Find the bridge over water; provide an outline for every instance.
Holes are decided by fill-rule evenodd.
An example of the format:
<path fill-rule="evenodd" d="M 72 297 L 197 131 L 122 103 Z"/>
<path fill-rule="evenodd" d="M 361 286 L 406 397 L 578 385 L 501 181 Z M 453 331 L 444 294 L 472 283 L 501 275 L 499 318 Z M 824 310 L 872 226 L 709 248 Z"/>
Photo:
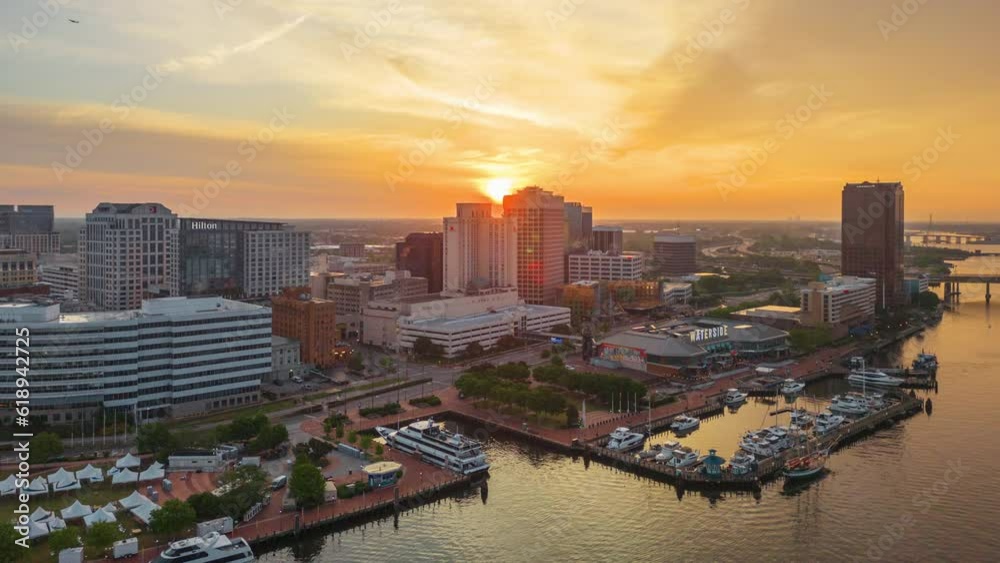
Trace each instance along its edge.
<path fill-rule="evenodd" d="M 957 300 L 961 294 L 961 283 L 980 284 L 985 284 L 986 288 L 986 302 L 990 304 L 991 298 L 991 284 L 1000 283 L 1000 272 L 992 274 L 985 274 L 977 275 L 973 274 L 959 275 L 954 274 L 944 275 L 932 275 L 929 279 L 929 283 L 934 285 L 943 284 L 945 288 L 944 297 L 945 301 Z"/>

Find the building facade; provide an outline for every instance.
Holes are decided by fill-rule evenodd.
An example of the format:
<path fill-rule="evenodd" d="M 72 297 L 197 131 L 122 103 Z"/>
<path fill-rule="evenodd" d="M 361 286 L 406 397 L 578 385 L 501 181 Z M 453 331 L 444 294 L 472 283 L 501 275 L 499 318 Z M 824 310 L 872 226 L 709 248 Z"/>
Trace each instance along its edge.
<path fill-rule="evenodd" d="M 904 304 L 907 298 L 903 289 L 904 271 L 904 191 L 901 183 L 863 182 L 855 184 L 849 183 L 844 186 L 842 193 L 842 237 L 841 270 L 844 275 L 875 278 L 877 286 L 877 307 L 884 308 Z"/>
<path fill-rule="evenodd" d="M 339 334 L 337 323 L 337 305 L 333 301 L 312 298 L 308 287 L 287 288 L 282 295 L 272 297 L 273 335 L 299 340 L 302 362 L 325 368 L 332 367 L 336 362 L 335 350 Z"/>
<path fill-rule="evenodd" d="M 654 262 L 658 270 L 664 274 L 672 276 L 679 276 L 693 273 L 697 271 L 696 260 L 697 253 L 695 237 L 676 235 L 659 235 L 654 236 Z"/>
<path fill-rule="evenodd" d="M 630 253 L 614 254 L 597 251 L 590 251 L 585 253 L 573 254 L 568 255 L 569 283 L 587 280 L 597 281 L 638 280 L 642 278 L 644 266 L 644 259 L 641 253 Z"/>
<path fill-rule="evenodd" d="M 563 197 L 535 186 L 531 186 L 504 197 L 503 203 L 505 216 L 514 218 L 517 222 L 517 289 L 522 299 L 528 304 L 541 305 L 555 305 L 558 301 L 558 292 L 565 279 L 565 250 L 566 246 L 565 207 Z"/>
<path fill-rule="evenodd" d="M 338 252 L 341 256 L 353 258 L 364 258 L 366 255 L 366 246 L 364 243 L 352 242 L 343 242 L 338 245 Z"/>
<path fill-rule="evenodd" d="M 517 280 L 518 241 L 517 220 L 512 217 L 497 217 L 493 215 L 493 205 L 488 203 L 458 203 L 456 217 L 444 218 L 444 244 L 443 290 L 450 292 L 499 287 L 516 287 Z"/>
<path fill-rule="evenodd" d="M 863 278 L 843 276 L 824 282 L 811 282 L 806 289 L 801 290 L 801 322 L 806 326 L 832 325 L 830 326 L 844 325 L 852 327 L 868 321 L 874 318 L 877 304 L 877 281 L 872 278 Z"/>
<path fill-rule="evenodd" d="M 272 371 L 269 383 L 286 383 L 293 377 L 303 377 L 307 371 L 307 367 L 302 363 L 300 343 L 298 340 L 279 336 L 272 336 Z"/>
<path fill-rule="evenodd" d="M 38 282 L 38 265 L 36 256 L 23 250 L 13 249 L 1 249 L 0 254 L 0 289 L 6 289 L 19 288 L 33 285 Z"/>
<path fill-rule="evenodd" d="M 286 288 L 307 286 L 309 282 L 309 262 L 310 232 L 283 229 L 279 231 L 246 231 L 243 256 L 243 295 L 247 298 L 267 297 L 279 294 Z"/>
<path fill-rule="evenodd" d="M 328 300 L 334 301 L 342 335 L 346 338 L 352 338 L 360 335 L 362 328 L 362 316 L 370 301 L 390 301 L 419 296 L 427 294 L 428 284 L 426 278 L 415 277 L 406 271 L 390 271 L 380 276 L 365 274 L 330 276 L 327 291 Z"/>
<path fill-rule="evenodd" d="M 614 226 L 595 226 L 592 230 L 590 240 L 590 250 L 614 254 L 619 254 L 624 252 L 623 236 L 623 231 L 622 227 Z"/>
<path fill-rule="evenodd" d="M 50 233 L 54 232 L 54 207 L 50 205 L 6 205 L 0 205 L 0 234 L 27 234 Z"/>
<path fill-rule="evenodd" d="M 145 300 L 139 310 L 72 314 L 61 314 L 59 305 L 48 301 L 0 303 L 0 376 L 0 402 L 8 408 L 14 399 L 15 327 L 30 330 L 32 350 L 32 414 L 53 425 L 66 424 L 76 420 L 91 420 L 105 409 L 125 413 L 142 420 L 190 415 L 259 402 L 260 379 L 269 377 L 272 370 L 271 309 L 220 298 L 173 298 Z M 3 408 L 4 417 L 13 411 Z"/>
<path fill-rule="evenodd" d="M 36 255 L 54 253 L 59 253 L 61 250 L 61 234 L 57 232 L 50 233 L 24 233 L 6 234 L 0 233 L 0 249 L 20 249 Z"/>
<path fill-rule="evenodd" d="M 54 298 L 64 301 L 75 301 L 79 299 L 79 287 L 80 273 L 78 256 L 71 254 L 42 254 L 39 260 L 39 282 L 50 287 L 50 295 Z"/>
<path fill-rule="evenodd" d="M 179 291 L 178 278 L 178 217 L 159 203 L 101 203 L 87 216 L 79 238 L 81 279 L 81 300 L 97 309 L 110 311 L 139 309 L 144 299 L 177 295 Z"/>
<path fill-rule="evenodd" d="M 409 270 L 413 276 L 426 278 L 428 286 L 427 291 L 431 293 L 439 293 L 443 290 L 444 254 L 444 234 L 437 232 L 430 232 L 426 233 L 412 233 L 407 236 L 404 241 L 396 243 L 396 270 Z"/>

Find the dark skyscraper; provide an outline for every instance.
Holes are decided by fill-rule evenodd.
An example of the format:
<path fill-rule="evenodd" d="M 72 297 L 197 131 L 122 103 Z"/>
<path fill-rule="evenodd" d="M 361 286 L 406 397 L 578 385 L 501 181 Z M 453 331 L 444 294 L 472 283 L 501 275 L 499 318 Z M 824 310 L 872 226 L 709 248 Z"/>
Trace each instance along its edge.
<path fill-rule="evenodd" d="M 396 243 L 396 270 L 409 270 L 414 277 L 422 277 L 428 280 L 428 293 L 441 293 L 443 286 L 443 233 L 437 232 L 429 232 L 425 233 L 412 233 L 407 236 L 404 241 Z"/>
<path fill-rule="evenodd" d="M 16 207 L 12 205 L 0 205 L 0 234 L 33 234 L 50 233 L 54 231 L 54 207 L 50 205 L 20 205 Z"/>
<path fill-rule="evenodd" d="M 612 226 L 597 226 L 593 228 L 590 240 L 590 249 L 613 254 L 620 254 L 624 251 L 623 244 L 623 231 L 622 227 Z"/>
<path fill-rule="evenodd" d="M 857 184 L 845 184 L 842 195 L 842 274 L 876 279 L 878 307 L 883 308 L 901 304 L 904 298 L 903 285 L 904 269 L 904 191 L 901 182 L 877 183 L 864 182 Z"/>

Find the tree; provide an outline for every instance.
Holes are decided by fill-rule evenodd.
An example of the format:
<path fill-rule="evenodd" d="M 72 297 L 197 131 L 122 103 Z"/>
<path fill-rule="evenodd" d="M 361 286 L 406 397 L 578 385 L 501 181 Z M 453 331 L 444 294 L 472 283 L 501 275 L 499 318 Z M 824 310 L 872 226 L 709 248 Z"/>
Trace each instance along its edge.
<path fill-rule="evenodd" d="M 466 347 L 463 351 L 463 356 L 470 359 L 476 358 L 480 356 L 484 353 L 483 347 L 477 342 L 472 342 L 466 346 Z"/>
<path fill-rule="evenodd" d="M 80 545 L 79 529 L 74 527 L 70 527 L 53 531 L 48 537 L 48 546 L 51 553 L 57 556 L 63 550 L 81 546 Z"/>
<path fill-rule="evenodd" d="M 918 295 L 917 302 L 920 307 L 926 309 L 936 309 L 939 305 L 941 300 L 936 294 L 930 291 L 923 291 Z"/>
<path fill-rule="evenodd" d="M 344 428 L 344 424 L 342 421 L 338 421 L 336 425 L 336 430 L 335 434 L 337 439 L 342 439 L 344 436 L 345 431 Z"/>
<path fill-rule="evenodd" d="M 26 549 L 16 542 L 28 542 L 27 538 L 23 536 L 15 530 L 12 524 L 4 522 L 0 524 L 0 561 L 16 563 L 15 562 L 23 561 L 30 550 Z"/>
<path fill-rule="evenodd" d="M 579 412 L 576 406 L 572 403 L 568 403 L 566 407 L 566 411 L 567 425 L 571 427 L 579 425 Z"/>
<path fill-rule="evenodd" d="M 293 469 L 289 484 L 289 488 L 299 507 L 309 508 L 317 506 L 323 503 L 325 496 L 325 481 L 319 469 L 310 463 L 307 458 L 299 458 Z"/>
<path fill-rule="evenodd" d="M 355 351 L 351 356 L 348 361 L 348 368 L 353 371 L 363 371 L 365 366 L 364 361 L 363 355 L 359 352 Z"/>
<path fill-rule="evenodd" d="M 139 453 L 149 453 L 158 451 L 173 439 L 168 428 L 165 424 L 158 422 L 144 424 L 138 428 L 136 439 L 136 443 Z"/>
<path fill-rule="evenodd" d="M 31 452 L 32 462 L 39 463 L 45 463 L 63 453 L 63 445 L 59 436 L 52 432 L 43 432 L 38 434 L 32 439 L 31 446 Z"/>
<path fill-rule="evenodd" d="M 437 344 L 434 344 L 428 337 L 421 336 L 416 338 L 413 345 L 413 353 L 419 357 L 430 358 L 439 357 L 443 355 L 443 347 Z"/>
<path fill-rule="evenodd" d="M 198 520 L 209 520 L 221 517 L 223 513 L 221 498 L 209 492 L 199 493 L 193 495 L 187 499 L 187 503 L 193 508 L 197 516 Z"/>
<path fill-rule="evenodd" d="M 198 518 L 195 510 L 189 503 L 176 499 L 170 499 L 165 502 L 160 509 L 152 513 L 150 524 L 150 528 L 154 533 L 173 535 L 181 532 L 193 526 Z"/>
<path fill-rule="evenodd" d="M 114 542 L 120 540 L 122 535 L 117 523 L 105 522 L 100 522 L 93 525 L 86 533 L 84 540 L 85 546 L 102 555 Z"/>

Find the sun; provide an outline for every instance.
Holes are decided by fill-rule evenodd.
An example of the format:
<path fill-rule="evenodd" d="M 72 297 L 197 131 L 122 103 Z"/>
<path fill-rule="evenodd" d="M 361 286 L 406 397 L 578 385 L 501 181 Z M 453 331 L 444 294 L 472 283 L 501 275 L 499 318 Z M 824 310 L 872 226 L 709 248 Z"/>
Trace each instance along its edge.
<path fill-rule="evenodd" d="M 495 203 L 502 203 L 504 196 L 511 194 L 513 190 L 514 183 L 512 179 L 508 178 L 492 178 L 485 183 L 482 189 L 483 193 L 492 199 Z"/>

